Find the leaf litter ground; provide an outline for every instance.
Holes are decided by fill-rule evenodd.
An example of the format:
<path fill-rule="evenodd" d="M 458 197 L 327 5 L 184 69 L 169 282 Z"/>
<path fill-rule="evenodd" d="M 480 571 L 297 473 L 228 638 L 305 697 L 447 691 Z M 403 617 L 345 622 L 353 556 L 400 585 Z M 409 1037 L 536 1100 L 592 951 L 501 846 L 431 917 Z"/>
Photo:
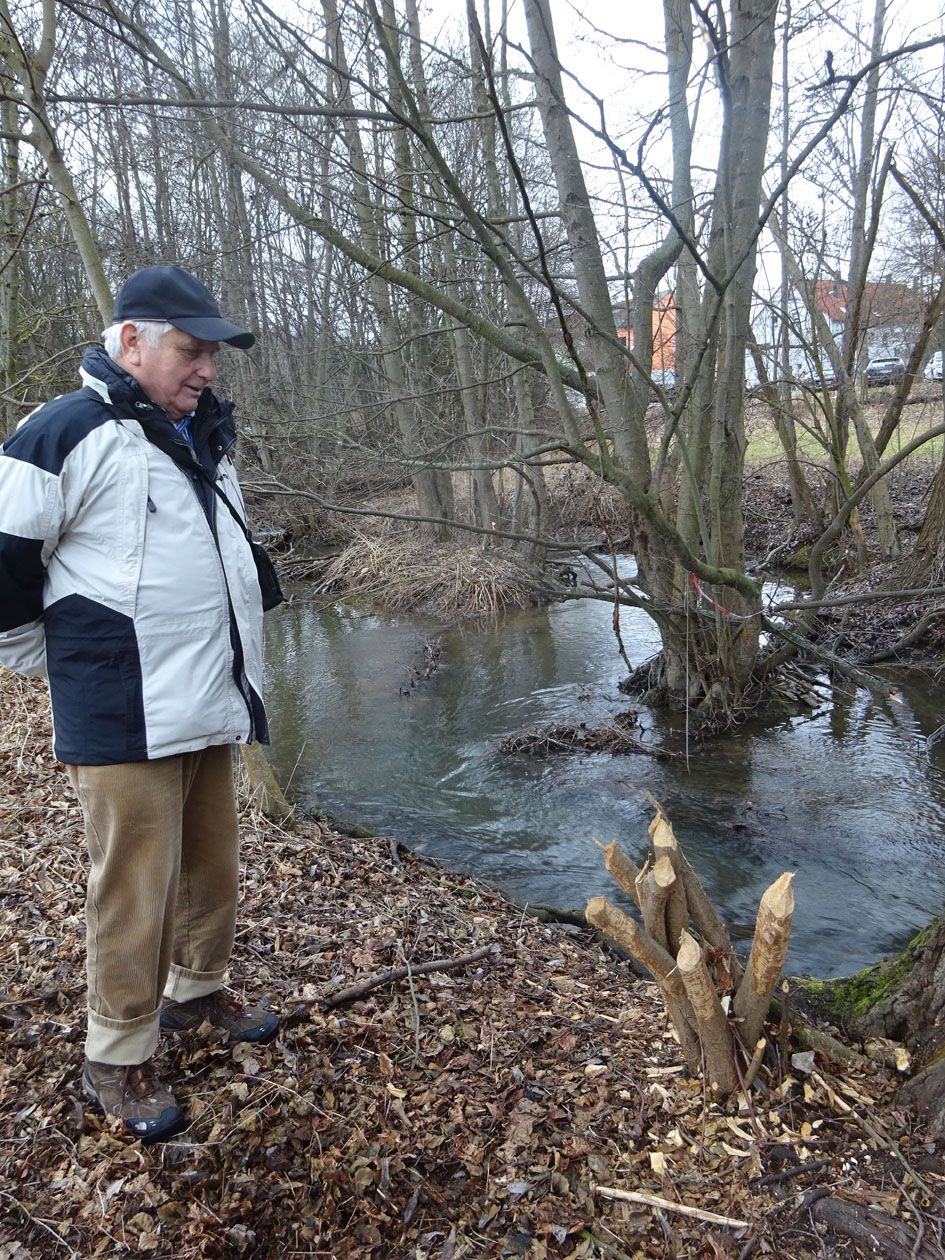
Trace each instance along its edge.
<path fill-rule="evenodd" d="M 81 1093 L 85 857 L 80 814 L 50 747 L 48 704 L 43 686 L 0 670 L 0 1038 L 0 1260 L 98 1256 L 458 1259 L 462 1257 L 806 1257 L 881 1255 L 815 1223 L 813 1202 L 819 1195 L 898 1218 L 915 1256 L 941 1256 L 942 1178 L 940 1158 L 893 1102 L 894 1081 L 881 1069 L 831 1076 L 827 1062 L 754 1095 L 752 1107 L 710 1105 L 682 1069 L 657 991 L 586 933 L 536 922 L 475 881 L 408 854 L 385 838 L 350 839 L 308 819 L 285 831 L 243 807 L 243 890 L 231 983 L 252 998 L 268 990 L 283 1018 L 282 1033 L 269 1047 L 232 1046 L 208 1029 L 163 1042 L 158 1061 L 192 1122 L 179 1140 L 144 1148 L 104 1119 Z M 739 1221 L 734 1227 L 603 1196 L 597 1187 L 634 1191 Z M 408 967 L 408 976 L 329 1009 L 329 995 L 392 967 Z M 412 968 L 488 947 L 494 951 L 459 969 L 418 974 Z"/>

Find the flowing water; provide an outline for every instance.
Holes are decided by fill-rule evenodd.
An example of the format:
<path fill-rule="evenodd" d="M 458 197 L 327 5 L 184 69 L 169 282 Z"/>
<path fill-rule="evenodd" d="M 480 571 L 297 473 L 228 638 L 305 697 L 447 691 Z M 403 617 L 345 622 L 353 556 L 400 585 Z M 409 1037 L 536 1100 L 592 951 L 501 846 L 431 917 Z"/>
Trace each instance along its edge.
<path fill-rule="evenodd" d="M 640 790 L 646 787 L 665 805 L 690 859 L 737 939 L 749 937 L 759 895 L 783 870 L 795 871 L 796 912 L 788 970 L 826 976 L 849 973 L 898 948 L 942 908 L 945 897 L 945 755 L 925 751 L 925 739 L 943 719 L 945 693 L 920 680 L 901 688 L 898 702 L 884 703 L 863 692 L 832 692 L 825 680 L 818 709 L 764 728 L 743 730 L 735 737 L 671 763 L 640 755 L 509 756 L 495 751 L 502 737 L 554 721 L 601 723 L 632 702 L 616 689 L 626 670 L 616 651 L 609 604 L 582 600 L 508 615 L 497 626 L 465 625 L 442 632 L 431 622 L 389 619 L 338 606 L 319 608 L 300 587 L 297 600 L 267 615 L 267 695 L 273 732 L 272 763 L 296 796 L 342 818 L 358 821 L 500 888 L 517 901 L 581 908 L 589 896 L 604 893 L 625 904 L 604 870 L 596 842 L 621 841 L 635 857 L 642 856 L 651 810 Z M 633 664 L 650 657 L 657 643 L 652 626 L 643 615 L 623 609 L 621 631 Z M 440 668 L 423 682 L 411 682 L 431 635 L 441 640 Z M 658 720 L 642 712 L 644 729 Z"/>

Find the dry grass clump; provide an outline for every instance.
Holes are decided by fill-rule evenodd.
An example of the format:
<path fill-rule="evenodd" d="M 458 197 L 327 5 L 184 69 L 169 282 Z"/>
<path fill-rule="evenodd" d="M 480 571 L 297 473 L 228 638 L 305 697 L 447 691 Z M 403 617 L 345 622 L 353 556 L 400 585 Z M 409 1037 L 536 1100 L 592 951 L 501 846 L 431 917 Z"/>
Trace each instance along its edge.
<path fill-rule="evenodd" d="M 359 534 L 329 566 L 317 590 L 342 598 L 368 599 L 394 614 L 420 611 L 448 621 L 469 617 L 484 617 L 539 603 L 542 589 L 537 575 L 507 551 L 478 543 L 439 543 L 434 546 L 418 535 L 387 532 L 375 535 Z"/>
<path fill-rule="evenodd" d="M 554 518 L 559 527 L 574 529 L 592 527 L 614 536 L 627 533 L 628 518 L 626 505 L 617 489 L 603 482 L 582 465 L 569 465 L 559 470 L 550 470 L 547 478 L 549 495 Z"/>

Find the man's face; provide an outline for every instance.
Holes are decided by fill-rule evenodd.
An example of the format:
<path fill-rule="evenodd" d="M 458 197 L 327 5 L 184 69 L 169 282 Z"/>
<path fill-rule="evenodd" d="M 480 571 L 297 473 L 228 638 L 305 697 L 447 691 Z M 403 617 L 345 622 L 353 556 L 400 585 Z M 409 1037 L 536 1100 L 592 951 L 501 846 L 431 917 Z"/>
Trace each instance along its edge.
<path fill-rule="evenodd" d="M 162 407 L 175 422 L 192 412 L 203 389 L 216 378 L 214 357 L 220 348 L 219 343 L 198 339 L 174 327 L 162 337 L 156 347 L 149 346 L 137 328 L 127 323 L 121 330 L 122 353 L 120 363 L 139 383 L 151 401 Z"/>

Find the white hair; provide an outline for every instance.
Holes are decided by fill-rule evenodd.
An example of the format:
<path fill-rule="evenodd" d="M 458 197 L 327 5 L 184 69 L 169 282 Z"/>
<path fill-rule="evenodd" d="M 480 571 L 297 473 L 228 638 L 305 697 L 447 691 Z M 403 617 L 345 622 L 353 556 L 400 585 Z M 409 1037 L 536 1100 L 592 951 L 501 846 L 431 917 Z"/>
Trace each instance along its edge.
<path fill-rule="evenodd" d="M 102 332 L 102 337 L 105 350 L 109 357 L 116 361 L 120 357 L 122 352 L 120 338 L 121 330 L 125 325 L 130 324 L 137 328 L 146 344 L 151 348 L 156 348 L 161 338 L 174 327 L 167 321 L 144 319 L 122 321 L 111 325 Z"/>

